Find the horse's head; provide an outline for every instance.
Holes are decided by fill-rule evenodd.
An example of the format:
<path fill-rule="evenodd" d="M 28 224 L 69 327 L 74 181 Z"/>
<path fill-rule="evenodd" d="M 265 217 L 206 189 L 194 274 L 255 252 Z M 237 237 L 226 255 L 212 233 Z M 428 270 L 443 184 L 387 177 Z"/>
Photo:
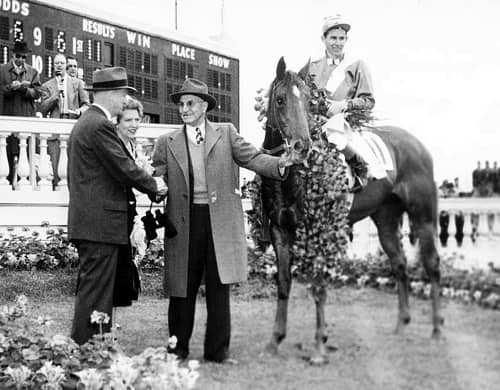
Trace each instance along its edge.
<path fill-rule="evenodd" d="M 311 140 L 309 132 L 308 115 L 309 90 L 302 75 L 286 70 L 286 65 L 282 56 L 277 64 L 276 77 L 271 84 L 267 114 L 268 117 L 267 122 L 268 131 L 279 132 L 279 134 L 287 146 L 287 153 L 291 153 L 292 159 L 298 163 L 306 159 L 311 146 Z"/>

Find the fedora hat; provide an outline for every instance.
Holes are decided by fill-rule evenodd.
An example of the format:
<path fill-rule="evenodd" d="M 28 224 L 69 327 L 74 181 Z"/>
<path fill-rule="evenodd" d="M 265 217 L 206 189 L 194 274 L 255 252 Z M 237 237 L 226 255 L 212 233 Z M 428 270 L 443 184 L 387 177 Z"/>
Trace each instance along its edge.
<path fill-rule="evenodd" d="M 208 104 L 207 112 L 215 107 L 217 103 L 215 98 L 208 94 L 208 86 L 203 82 L 199 80 L 192 78 L 187 78 L 179 91 L 170 95 L 170 99 L 177 104 L 183 95 L 194 95 L 199 97 L 206 101 Z"/>
<path fill-rule="evenodd" d="M 14 42 L 13 48 L 12 50 L 14 54 L 26 54 L 31 52 L 32 50 L 29 49 L 27 43 L 24 41 L 16 41 L 17 42 Z"/>
<path fill-rule="evenodd" d="M 93 91 L 100 91 L 111 90 L 126 89 L 131 91 L 136 92 L 135 88 L 128 86 L 128 80 L 125 68 L 119 67 L 112 67 L 110 68 L 106 68 L 94 71 L 92 77 L 92 87 L 85 88 L 86 90 Z"/>
<path fill-rule="evenodd" d="M 334 16 L 328 16 L 324 18 L 322 29 L 322 35 L 325 35 L 330 29 L 335 28 L 339 28 L 343 29 L 346 33 L 350 30 L 351 26 L 349 22 L 348 22 L 339 14 L 338 14 Z"/>

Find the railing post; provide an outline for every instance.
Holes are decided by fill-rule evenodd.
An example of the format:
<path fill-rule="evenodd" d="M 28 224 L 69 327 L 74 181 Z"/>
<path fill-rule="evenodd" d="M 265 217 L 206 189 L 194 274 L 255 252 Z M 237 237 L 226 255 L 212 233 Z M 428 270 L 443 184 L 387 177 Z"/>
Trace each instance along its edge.
<path fill-rule="evenodd" d="M 32 189 L 31 185 L 29 181 L 31 169 L 30 168 L 30 164 L 28 160 L 27 147 L 27 139 L 32 134 L 28 133 L 19 133 L 19 159 L 17 167 L 17 174 L 19 177 L 17 184 L 16 190 L 27 190 L 28 186 Z"/>
<path fill-rule="evenodd" d="M 41 191 L 52 191 L 52 182 L 51 177 L 52 171 L 52 167 L 47 150 L 47 139 L 52 135 L 44 133 L 40 133 L 40 156 L 38 164 L 38 175 L 40 180 L 38 184 Z"/>
<path fill-rule="evenodd" d="M 8 134 L 4 133 L 0 133 L 0 191 L 12 190 L 11 186 L 7 179 L 9 172 L 9 167 L 6 148 L 7 141 L 6 141 Z"/>
<path fill-rule="evenodd" d="M 67 190 L 67 166 L 68 162 L 67 151 L 67 142 L 69 138 L 69 134 L 60 134 L 59 138 L 60 142 L 60 153 L 58 169 L 58 175 L 60 179 L 57 185 L 56 190 L 58 191 L 63 190 Z"/>

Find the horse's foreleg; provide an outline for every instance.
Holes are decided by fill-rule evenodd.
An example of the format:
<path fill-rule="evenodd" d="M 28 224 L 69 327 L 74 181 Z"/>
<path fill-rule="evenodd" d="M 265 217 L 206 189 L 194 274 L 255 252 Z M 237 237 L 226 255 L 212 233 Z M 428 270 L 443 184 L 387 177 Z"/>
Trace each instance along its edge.
<path fill-rule="evenodd" d="M 277 282 L 277 306 L 273 331 L 271 339 L 267 345 L 266 350 L 271 353 L 276 354 L 278 350 L 278 346 L 286 336 L 287 326 L 288 304 L 289 295 L 291 287 L 291 263 L 292 259 L 291 248 L 291 243 L 289 235 L 280 228 L 273 226 L 271 229 L 271 237 L 276 256 L 278 273 Z"/>
<path fill-rule="evenodd" d="M 426 223 L 421 226 L 419 230 L 420 248 L 420 256 L 428 276 L 431 282 L 431 295 L 433 318 L 433 337 L 438 338 L 441 334 L 441 327 L 444 323 L 444 319 L 441 314 L 440 299 L 440 270 L 439 265 L 440 261 L 437 250 L 435 245 L 434 230 L 432 223 Z"/>
<path fill-rule="evenodd" d="M 313 355 L 310 360 L 311 364 L 316 365 L 326 364 L 328 360 L 326 349 L 327 336 L 326 333 L 325 306 L 327 293 L 325 285 L 312 286 L 312 293 L 316 308 L 316 322 L 315 345 L 315 350 Z"/>

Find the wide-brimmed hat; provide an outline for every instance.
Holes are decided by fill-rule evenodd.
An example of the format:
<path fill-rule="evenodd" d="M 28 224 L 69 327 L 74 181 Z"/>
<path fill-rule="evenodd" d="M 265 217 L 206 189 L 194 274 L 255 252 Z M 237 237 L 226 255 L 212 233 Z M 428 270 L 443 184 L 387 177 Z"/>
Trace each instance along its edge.
<path fill-rule="evenodd" d="M 346 33 L 350 30 L 351 26 L 349 22 L 339 14 L 338 14 L 334 16 L 328 16 L 324 18 L 322 29 L 322 35 L 323 35 L 331 29 L 334 28 L 339 28 L 343 29 Z"/>
<path fill-rule="evenodd" d="M 24 41 L 16 41 L 13 46 L 12 51 L 15 54 L 26 54 L 31 52 L 33 51 L 29 49 L 27 43 Z"/>
<path fill-rule="evenodd" d="M 87 87 L 84 89 L 91 91 L 100 91 L 111 90 L 126 89 L 131 91 L 136 92 L 135 88 L 128 86 L 128 80 L 127 76 L 126 71 L 123 67 L 113 67 L 109 68 L 106 68 L 94 71 L 92 77 L 92 87 Z"/>
<path fill-rule="evenodd" d="M 199 80 L 192 78 L 187 78 L 179 91 L 170 95 L 170 99 L 177 104 L 182 96 L 188 94 L 197 96 L 201 98 L 207 102 L 208 106 L 207 111 L 213 109 L 217 104 L 216 99 L 212 96 L 208 94 L 208 86 L 203 82 Z"/>

